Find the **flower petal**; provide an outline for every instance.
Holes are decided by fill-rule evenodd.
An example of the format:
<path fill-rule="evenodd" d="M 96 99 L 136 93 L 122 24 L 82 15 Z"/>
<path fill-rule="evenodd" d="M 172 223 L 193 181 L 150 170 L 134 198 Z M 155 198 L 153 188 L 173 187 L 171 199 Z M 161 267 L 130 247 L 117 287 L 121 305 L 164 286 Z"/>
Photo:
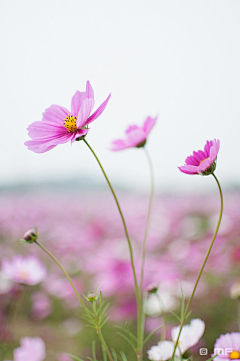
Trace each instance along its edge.
<path fill-rule="evenodd" d="M 59 144 L 62 144 L 70 140 L 72 133 L 68 132 L 67 134 L 61 134 L 55 135 L 51 137 L 42 138 L 30 140 L 25 142 L 24 144 L 29 147 L 27 148 L 37 153 L 42 153 L 47 151 Z"/>
<path fill-rule="evenodd" d="M 188 174 L 198 174 L 197 170 L 197 166 L 189 165 L 185 165 L 181 167 L 178 167 L 181 172 Z"/>
<path fill-rule="evenodd" d="M 60 124 L 61 124 L 65 121 L 63 120 L 68 116 L 69 112 L 68 110 L 60 106 L 56 105 L 52 105 L 48 108 L 47 108 L 43 114 L 43 121 L 50 122 L 50 123 L 54 122 Z"/>
<path fill-rule="evenodd" d="M 94 99 L 90 98 L 92 99 L 86 99 L 83 101 L 77 117 L 77 128 L 79 129 L 87 124 L 87 120 L 94 105 Z"/>
<path fill-rule="evenodd" d="M 86 86 L 86 98 L 87 98 L 91 99 L 90 98 L 94 99 L 94 94 L 93 89 L 89 81 L 87 81 Z"/>
<path fill-rule="evenodd" d="M 158 117 L 152 118 L 149 116 L 145 121 L 143 126 L 143 130 L 146 132 L 147 136 L 155 124 Z"/>
<path fill-rule="evenodd" d="M 80 109 L 82 103 L 86 98 L 86 93 L 84 92 L 76 91 L 76 92 L 72 98 L 71 105 L 71 113 L 73 116 L 77 116 Z"/>
<path fill-rule="evenodd" d="M 109 94 L 109 96 L 107 98 L 93 114 L 89 117 L 87 121 L 84 125 L 86 125 L 90 123 L 99 117 L 105 109 L 111 96 L 111 94 Z"/>

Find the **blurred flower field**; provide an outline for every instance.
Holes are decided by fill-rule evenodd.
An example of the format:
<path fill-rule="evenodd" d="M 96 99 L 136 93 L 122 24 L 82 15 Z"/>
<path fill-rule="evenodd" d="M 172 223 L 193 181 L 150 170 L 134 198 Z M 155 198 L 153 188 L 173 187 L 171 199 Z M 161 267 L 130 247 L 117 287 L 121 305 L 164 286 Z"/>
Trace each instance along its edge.
<path fill-rule="evenodd" d="M 107 335 L 109 344 L 117 350 L 125 349 L 131 359 L 131 351 L 127 343 L 118 334 L 118 329 L 114 327 L 114 323 L 129 324 L 129 329 L 136 329 L 136 310 L 133 279 L 127 243 L 121 221 L 112 196 L 106 192 L 40 192 L 0 194 L 0 246 L 1 260 L 0 283 L 0 342 L 1 360 L 12 359 L 12 350 L 18 346 L 22 336 L 41 337 L 46 343 L 47 360 L 69 361 L 63 352 L 73 353 L 82 357 L 91 354 L 91 339 L 96 338 L 94 331 L 89 328 L 83 328 L 85 322 L 81 315 L 77 298 L 58 266 L 34 244 L 22 244 L 18 241 L 29 228 L 38 227 L 39 241 L 58 258 L 70 274 L 79 293 L 85 295 L 98 289 L 102 291 L 104 300 L 110 303 L 108 310 L 109 322 L 103 327 L 103 333 Z M 154 198 L 151 222 L 147 244 L 147 252 L 144 279 L 144 288 L 147 292 L 153 285 L 159 288 L 157 293 L 148 295 L 145 303 L 146 319 L 146 329 L 148 333 L 163 323 L 163 315 L 167 320 L 167 335 L 171 327 L 179 324 L 170 311 L 179 312 L 181 294 L 180 281 L 186 298 L 191 292 L 198 272 L 201 266 L 216 226 L 219 210 L 219 196 L 206 194 L 199 196 L 187 196 L 159 195 Z M 232 287 L 240 278 L 240 192 L 229 192 L 224 194 L 224 213 L 219 232 L 192 305 L 190 318 L 197 317 L 203 319 L 206 325 L 206 330 L 199 344 L 192 350 L 197 359 L 199 347 L 208 347 L 211 353 L 215 340 L 222 333 L 238 331 L 238 289 Z M 133 246 L 135 263 L 138 277 L 140 272 L 141 251 L 148 204 L 148 196 L 133 195 L 125 192 L 117 192 L 124 213 Z M 28 281 L 26 273 L 23 269 L 18 272 L 19 278 L 14 278 L 9 270 L 16 261 L 16 257 L 26 261 L 30 258 L 38 263 L 40 275 L 37 281 Z M 160 331 L 150 339 L 145 347 L 145 351 L 160 339 Z"/>

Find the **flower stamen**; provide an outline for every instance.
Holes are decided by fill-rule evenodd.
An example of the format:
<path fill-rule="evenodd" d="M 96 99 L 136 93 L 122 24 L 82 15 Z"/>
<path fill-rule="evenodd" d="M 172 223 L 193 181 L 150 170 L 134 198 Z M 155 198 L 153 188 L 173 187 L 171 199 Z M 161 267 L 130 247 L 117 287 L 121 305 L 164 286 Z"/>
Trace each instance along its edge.
<path fill-rule="evenodd" d="M 65 120 L 63 124 L 66 129 L 70 132 L 75 132 L 77 130 L 77 126 L 76 122 L 77 120 L 77 116 L 73 116 L 72 114 L 70 115 L 69 115 L 63 120 Z"/>
<path fill-rule="evenodd" d="M 240 353 L 238 351 L 234 351 L 230 353 L 229 356 L 230 360 L 233 360 L 240 359 Z"/>

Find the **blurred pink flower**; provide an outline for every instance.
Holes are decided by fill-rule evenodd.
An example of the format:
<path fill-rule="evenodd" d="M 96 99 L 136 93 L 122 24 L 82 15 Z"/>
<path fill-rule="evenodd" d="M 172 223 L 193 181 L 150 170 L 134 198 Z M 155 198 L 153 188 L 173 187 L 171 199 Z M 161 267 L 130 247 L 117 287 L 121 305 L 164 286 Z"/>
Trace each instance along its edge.
<path fill-rule="evenodd" d="M 220 336 L 216 341 L 215 345 L 214 346 L 214 354 L 211 355 L 213 356 L 217 356 L 213 359 L 219 361 L 235 360 L 239 360 L 240 358 L 240 333 L 238 332 L 231 332 L 233 333 L 228 333 L 224 335 L 220 335 Z"/>
<path fill-rule="evenodd" d="M 117 151 L 132 147 L 142 147 L 146 144 L 146 140 L 148 135 L 155 124 L 157 117 L 153 118 L 149 117 L 148 116 L 144 123 L 143 127 L 139 127 L 135 125 L 129 126 L 129 127 L 126 131 L 126 138 L 124 139 L 119 139 L 112 142 L 112 146 L 110 150 Z"/>
<path fill-rule="evenodd" d="M 28 360 L 35 361 L 42 361 L 45 359 L 46 355 L 45 348 L 45 344 L 43 340 L 39 337 L 29 338 L 31 337 L 23 337 L 20 342 L 21 346 L 17 348 L 13 351 L 14 361 L 24 361 Z"/>
<path fill-rule="evenodd" d="M 51 314 L 51 313 L 53 309 L 51 302 L 48 296 L 42 292 L 37 292 L 32 295 L 32 302 L 33 302 L 31 311 L 32 311 L 33 316 L 37 318 L 38 319 L 43 319 Z"/>
<path fill-rule="evenodd" d="M 89 81 L 87 81 L 86 88 L 86 92 L 76 92 L 72 99 L 71 108 L 71 112 L 60 106 L 56 105 L 52 105 L 44 112 L 42 121 L 38 121 L 33 123 L 28 127 L 29 135 L 32 139 L 24 143 L 29 149 L 37 153 L 43 153 L 55 147 L 59 144 L 65 143 L 70 140 L 72 144 L 75 140 L 79 140 L 87 134 L 89 129 L 88 125 L 97 118 L 99 117 L 104 110 L 110 98 L 111 93 L 107 98 L 94 113 L 90 117 L 90 114 L 94 106 L 94 93 Z"/>
<path fill-rule="evenodd" d="M 203 151 L 200 150 L 196 152 L 193 152 L 193 155 L 186 158 L 185 163 L 185 165 L 181 167 L 177 167 L 179 168 L 181 172 L 188 174 L 201 174 L 206 175 L 210 174 L 214 172 L 216 166 L 215 162 L 220 146 L 220 141 L 215 139 L 211 141 L 207 141 Z"/>
<path fill-rule="evenodd" d="M 34 256 L 30 256 L 25 258 L 20 255 L 16 255 L 10 260 L 6 259 L 2 259 L 2 275 L 6 278 L 18 283 L 22 283 L 30 285 L 35 285 L 44 280 L 46 276 L 46 269 L 38 259 Z"/>

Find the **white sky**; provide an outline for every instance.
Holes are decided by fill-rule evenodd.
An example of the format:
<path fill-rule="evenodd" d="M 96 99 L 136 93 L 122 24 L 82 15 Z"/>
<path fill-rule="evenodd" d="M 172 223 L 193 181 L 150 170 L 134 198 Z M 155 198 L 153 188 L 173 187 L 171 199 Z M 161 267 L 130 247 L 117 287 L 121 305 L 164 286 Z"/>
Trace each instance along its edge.
<path fill-rule="evenodd" d="M 36 154 L 30 151 L 23 144 L 28 138 L 26 129 L 31 122 L 41 120 L 42 112 L 52 104 L 58 104 L 70 109 L 71 99 L 76 90 L 85 91 L 86 80 L 90 80 L 95 93 L 95 110 L 111 91 L 112 97 L 104 113 L 92 124 L 87 139 L 99 156 L 111 180 L 115 183 L 129 184 L 135 189 L 148 189 L 149 177 L 143 152 L 136 149 L 115 153 L 108 150 L 111 141 L 122 137 L 129 124 L 142 124 L 146 116 L 159 114 L 159 119 L 149 138 L 147 146 L 154 162 L 157 189 L 183 189 L 192 190 L 208 188 L 215 185 L 210 177 L 193 177 L 182 174 L 177 168 L 193 150 L 202 149 L 207 139 L 219 138 L 221 142 L 217 173 L 224 186 L 240 183 L 240 146 L 239 142 L 240 106 L 239 98 L 240 76 L 240 0 L 234 0 L 148 0 L 122 0 L 117 2 L 112 0 L 75 0 L 1 1 L 0 21 L 1 33 L 1 87 L 0 94 L 1 130 L 0 134 L 1 168 L 0 184 L 15 183 L 19 181 L 63 178 L 86 175 L 102 181 L 102 176 L 95 161 L 83 142 L 77 142 L 71 148 L 70 143 L 58 146 L 45 154 Z"/>

